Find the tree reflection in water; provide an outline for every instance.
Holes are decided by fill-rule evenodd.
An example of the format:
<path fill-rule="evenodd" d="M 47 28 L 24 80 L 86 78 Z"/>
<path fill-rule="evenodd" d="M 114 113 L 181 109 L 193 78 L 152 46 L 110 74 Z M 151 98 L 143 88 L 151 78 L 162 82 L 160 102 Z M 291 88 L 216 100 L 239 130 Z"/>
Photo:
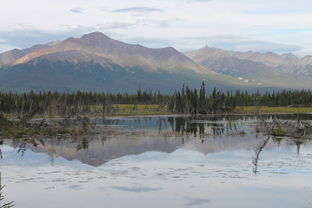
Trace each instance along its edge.
<path fill-rule="evenodd" d="M 187 117 L 169 117 L 167 120 L 173 132 L 183 135 L 187 134 L 188 135 L 192 135 L 195 137 L 199 137 L 202 141 L 203 143 L 205 136 L 211 136 L 215 137 L 220 136 L 225 133 L 232 133 L 237 132 L 237 129 L 234 123 L 228 122 L 221 123 L 210 121 L 199 120 L 195 120 L 195 118 Z"/>
<path fill-rule="evenodd" d="M 3 141 L 1 139 L 0 141 L 0 159 L 2 159 L 3 158 L 1 146 L 3 145 Z"/>
<path fill-rule="evenodd" d="M 96 166 L 100 165 L 112 159 L 131 154 L 138 154 L 148 151 L 158 151 L 171 152 L 185 144 L 192 143 L 198 145 L 199 141 L 203 144 L 208 141 L 214 143 L 221 143 L 226 140 L 231 144 L 223 144 L 228 146 L 237 141 L 228 141 L 229 137 L 245 137 L 246 133 L 250 133 L 256 137 L 259 142 L 255 147 L 252 157 L 252 168 L 254 173 L 258 173 L 258 162 L 262 151 L 271 139 L 278 145 L 285 138 L 263 137 L 264 131 L 253 124 L 259 124 L 259 119 L 265 123 L 262 125 L 270 130 L 275 126 L 274 117 L 264 116 L 260 117 L 254 116 L 219 116 L 175 117 L 134 118 L 105 120 L 101 120 L 101 125 L 103 122 L 108 126 L 112 126 L 113 130 L 117 126 L 116 131 L 112 130 L 106 135 L 99 135 L 90 137 L 60 138 L 34 139 L 28 138 L 14 139 L 9 141 L 10 145 L 15 148 L 20 156 L 24 155 L 26 150 L 29 149 L 36 151 L 46 151 L 50 157 L 51 166 L 54 164 L 54 159 L 59 156 L 67 157 L 71 159 L 78 158 L 88 164 Z M 129 131 L 134 140 L 124 140 L 123 135 L 128 135 Z M 296 143 L 299 156 L 300 143 L 298 140 L 289 140 Z M 210 147 L 210 152 L 213 147 L 206 145 L 197 148 L 206 153 L 203 149 Z M 145 142 L 145 138 L 149 139 L 150 136 L 153 141 Z M 243 138 L 236 142 L 246 142 Z M 250 123 L 255 131 L 250 131 L 251 129 Z M 161 139 L 164 137 L 169 139 L 168 141 Z M 65 147 L 71 151 L 64 151 Z M 249 140 L 246 143 L 254 142 Z M 132 135 L 132 130 L 136 131 Z M 0 149 L 0 158 L 1 156 L 1 147 Z"/>
<path fill-rule="evenodd" d="M 253 167 L 253 171 L 256 175 L 258 172 L 258 163 L 260 155 L 260 154 L 267 144 L 271 138 L 271 136 L 267 136 L 269 137 L 265 137 L 254 149 L 255 153 L 255 155 L 252 159 Z"/>
<path fill-rule="evenodd" d="M 15 202 L 12 202 L 6 203 L 2 201 L 4 201 L 4 197 L 3 192 L 2 192 L 5 186 L 2 185 L 2 174 L 0 171 L 0 208 L 9 208 L 14 206 L 14 204 L 13 203 Z M 3 145 L 3 141 L 1 139 L 0 141 L 0 159 L 2 159 L 3 158 L 1 146 Z"/>

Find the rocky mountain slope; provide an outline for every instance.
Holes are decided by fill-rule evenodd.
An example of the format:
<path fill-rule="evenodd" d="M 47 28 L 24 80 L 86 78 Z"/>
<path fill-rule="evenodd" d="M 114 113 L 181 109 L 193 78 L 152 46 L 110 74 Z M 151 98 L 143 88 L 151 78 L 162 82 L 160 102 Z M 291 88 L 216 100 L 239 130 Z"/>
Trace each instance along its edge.
<path fill-rule="evenodd" d="M 63 41 L 52 44 L 35 46 L 29 49 L 19 50 L 15 49 L 0 55 L 0 67 L 9 66 L 26 63 L 31 60 L 38 58 L 54 61 L 62 61 L 66 60 L 72 63 L 90 62 L 91 61 L 98 63 L 104 67 L 106 67 L 113 63 L 121 66 L 142 68 L 145 71 L 155 71 L 158 69 L 165 69 L 169 71 L 173 71 L 181 69 L 189 69 L 200 73 L 207 72 L 207 70 L 200 67 L 191 60 L 171 47 L 156 49 L 152 49 L 137 45 L 123 43 L 112 39 L 100 32 L 95 32 L 83 36 L 80 38 L 69 38 Z"/>
<path fill-rule="evenodd" d="M 209 67 L 215 71 L 220 71 L 227 74 L 239 75 L 241 73 L 255 73 L 255 75 L 270 73 L 270 72 L 277 76 L 282 75 L 278 73 L 293 75 L 305 77 L 312 77 L 312 56 L 307 56 L 300 58 L 291 53 L 283 54 L 280 55 L 272 52 L 262 53 L 250 51 L 246 52 L 241 52 L 227 51 L 220 49 L 210 47 L 206 46 L 206 47 L 193 51 L 185 53 L 188 57 L 192 58 L 196 62 L 201 64 L 204 66 Z"/>
<path fill-rule="evenodd" d="M 287 83 L 302 83 L 302 87 L 312 87 L 309 83 L 312 79 L 312 59 L 309 61 L 309 56 L 301 58 L 301 59 L 292 54 L 286 54 L 280 55 L 270 52 L 266 53 L 252 52 L 241 52 L 227 51 L 207 46 L 203 48 L 185 53 L 186 55 L 197 63 L 216 72 L 237 77 L 246 82 L 262 85 L 273 85 L 277 82 L 282 85 L 287 86 Z M 291 84 L 288 85 L 291 87 Z"/>
<path fill-rule="evenodd" d="M 203 80 L 206 80 L 211 87 L 216 86 L 223 88 L 228 88 L 234 85 L 238 87 L 242 86 L 246 84 L 232 77 L 221 75 L 197 64 L 185 55 L 170 47 L 157 49 L 148 48 L 140 45 L 128 44 L 112 39 L 105 35 L 99 32 L 94 32 L 83 36 L 80 38 L 69 38 L 65 40 L 43 45 L 38 45 L 28 49 L 18 50 L 16 49 L 0 54 L 0 89 L 4 90 L 23 91 L 32 89 L 35 90 L 59 90 L 63 91 L 74 90 L 107 91 L 115 92 L 126 91 L 133 91 L 141 87 L 145 89 L 160 90 L 167 92 L 172 92 L 184 83 L 197 88 Z"/>
<path fill-rule="evenodd" d="M 203 80 L 208 87 L 217 87 L 223 89 L 246 89 L 255 90 L 259 88 L 263 89 L 282 88 L 306 88 L 311 87 L 311 78 L 300 77 L 292 74 L 283 72 L 285 63 L 293 63 L 296 58 L 289 54 L 281 56 L 274 54 L 269 58 L 265 54 L 232 52 L 206 47 L 202 49 L 184 54 L 171 47 L 153 49 L 135 44 L 128 44 L 112 39 L 100 32 L 94 32 L 78 38 L 71 38 L 61 41 L 57 41 L 47 44 L 38 45 L 22 50 L 16 49 L 0 54 L 0 90 L 9 91 L 47 90 L 70 91 L 80 90 L 89 91 L 133 92 L 140 88 L 171 93 L 185 84 L 191 87 L 198 87 Z M 306 56 L 306 67 L 310 63 Z"/>

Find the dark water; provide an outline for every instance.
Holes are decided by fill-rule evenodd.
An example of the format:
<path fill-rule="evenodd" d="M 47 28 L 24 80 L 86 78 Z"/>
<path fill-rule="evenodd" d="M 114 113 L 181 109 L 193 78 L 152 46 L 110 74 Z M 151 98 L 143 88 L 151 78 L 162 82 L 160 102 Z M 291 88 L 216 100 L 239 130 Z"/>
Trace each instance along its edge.
<path fill-rule="evenodd" d="M 271 138 L 256 132 L 260 117 L 250 116 L 221 116 L 219 117 L 163 117 L 115 118 L 95 121 L 100 125 L 104 125 L 117 130 L 113 134 L 68 140 L 47 138 L 35 139 L 2 140 L 0 144 L 2 155 L 0 162 L 0 170 L 2 174 L 2 184 L 6 185 L 4 192 L 6 201 L 14 200 L 17 208 L 96 207 L 214 207 L 312 207 L 312 142 L 297 140 L 290 138 Z M 260 118 L 269 121 L 277 117 L 282 121 L 301 120 L 312 121 L 312 114 L 298 115 L 264 116 Z"/>

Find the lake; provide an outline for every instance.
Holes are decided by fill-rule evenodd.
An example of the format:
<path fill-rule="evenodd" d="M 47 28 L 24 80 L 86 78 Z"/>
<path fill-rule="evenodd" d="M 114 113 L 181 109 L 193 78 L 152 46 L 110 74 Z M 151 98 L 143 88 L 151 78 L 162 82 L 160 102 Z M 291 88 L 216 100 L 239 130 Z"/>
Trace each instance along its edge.
<path fill-rule="evenodd" d="M 1 140 L 0 147 L 1 151 L 0 168 L 4 190 L 5 201 L 15 201 L 15 208 L 40 208 L 71 207 L 80 208 L 91 207 L 96 208 L 109 207 L 114 208 L 125 207 L 129 208 L 146 207 L 152 208 L 167 207 L 173 208 L 184 207 L 281 207 L 285 208 L 312 207 L 312 141 L 289 138 L 275 138 L 267 136 L 257 130 L 260 120 L 271 121 L 276 118 L 283 122 L 301 120 L 312 122 L 312 114 L 300 115 L 232 116 L 221 116 L 211 117 L 201 116 L 193 117 L 181 116 L 139 117 L 95 119 L 97 125 L 112 129 L 107 135 L 96 135 L 92 137 L 67 139 L 55 138 Z"/>

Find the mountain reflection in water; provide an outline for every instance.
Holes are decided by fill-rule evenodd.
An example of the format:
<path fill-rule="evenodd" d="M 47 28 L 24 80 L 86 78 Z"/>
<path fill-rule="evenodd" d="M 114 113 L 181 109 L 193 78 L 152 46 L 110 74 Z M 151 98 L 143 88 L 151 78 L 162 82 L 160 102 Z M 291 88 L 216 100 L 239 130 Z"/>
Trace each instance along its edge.
<path fill-rule="evenodd" d="M 116 118 L 101 120 L 95 120 L 96 124 L 109 126 L 116 129 L 116 133 L 112 135 L 104 135 L 87 138 L 63 139 L 51 139 L 47 138 L 37 139 L 25 139 L 4 140 L 0 142 L 13 147 L 21 157 L 28 151 L 39 152 L 48 154 L 53 165 L 54 157 L 62 157 L 70 161 L 74 160 L 78 160 L 84 163 L 95 167 L 100 166 L 109 161 L 118 158 L 129 155 L 137 155 L 146 152 L 156 151 L 170 153 L 182 148 L 199 152 L 205 155 L 218 152 L 240 149 L 255 150 L 256 154 L 255 158 L 258 158 L 262 149 L 258 153 L 257 150 L 265 137 L 260 133 L 256 132 L 255 127 L 258 121 L 259 117 L 253 116 L 219 116 L 215 117 L 171 117 L 127 118 Z M 298 119 L 298 115 L 283 115 L 273 116 L 267 115 L 260 119 L 271 120 L 275 117 L 282 119 Z M 279 145 L 281 139 L 275 138 L 264 142 L 263 147 L 269 148 Z M 299 154 L 300 147 L 304 142 L 299 141 L 287 140 L 290 146 L 295 146 Z M 312 120 L 311 115 L 300 115 L 300 119 Z M 258 163 L 253 160 L 254 165 Z M 0 148 L 0 156 L 2 156 Z"/>
<path fill-rule="evenodd" d="M 266 207 L 281 207 L 285 208 L 302 207 L 311 207 L 312 173 L 312 143 L 308 140 L 302 140 L 285 137 L 274 137 L 263 135 L 258 129 L 259 120 L 272 121 L 277 116 L 281 122 L 302 120 L 312 122 L 311 114 L 304 115 L 286 115 L 257 117 L 253 116 L 183 117 L 164 117 L 108 118 L 104 120 L 93 120 L 99 125 L 105 125 L 108 130 L 107 134 L 84 138 L 63 139 L 59 138 L 25 138 L 0 141 L 0 167 L 5 185 L 5 195 L 8 201 L 13 200 L 16 208 L 92 207 L 99 208 L 104 206 L 118 208 L 147 207 L 151 208 L 168 207 L 178 208 L 183 207 L 232 207 L 236 208 L 245 207 L 261 208 Z"/>

